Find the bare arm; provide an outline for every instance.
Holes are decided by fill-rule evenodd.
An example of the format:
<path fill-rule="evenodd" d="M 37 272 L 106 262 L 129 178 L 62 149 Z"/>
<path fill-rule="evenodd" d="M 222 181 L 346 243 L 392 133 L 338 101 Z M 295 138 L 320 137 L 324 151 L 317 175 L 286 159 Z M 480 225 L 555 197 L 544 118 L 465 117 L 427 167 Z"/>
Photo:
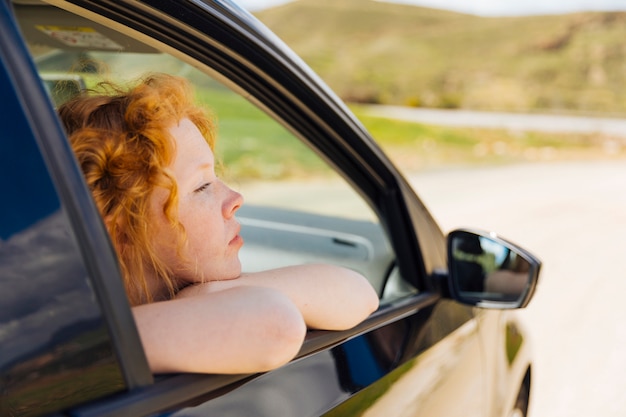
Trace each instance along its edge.
<path fill-rule="evenodd" d="M 215 292 L 231 288 L 250 286 L 270 288 L 278 290 L 284 294 L 297 306 L 309 328 L 332 330 L 343 330 L 353 327 L 369 316 L 378 306 L 378 296 L 367 280 L 361 275 L 349 269 L 331 265 L 314 264 L 287 267 L 253 273 L 245 274 L 234 280 L 210 282 L 195 285 L 187 288 L 181 292 L 180 296 L 184 297 Z"/>
<path fill-rule="evenodd" d="M 133 313 L 151 370 L 156 373 L 181 372 L 214 373 L 246 373 L 268 371 L 286 363 L 298 353 L 304 339 L 306 328 L 300 313 L 290 300 L 278 291 L 259 287 L 240 287 L 213 293 L 199 294 L 195 297 L 176 299 L 133 307 Z"/>

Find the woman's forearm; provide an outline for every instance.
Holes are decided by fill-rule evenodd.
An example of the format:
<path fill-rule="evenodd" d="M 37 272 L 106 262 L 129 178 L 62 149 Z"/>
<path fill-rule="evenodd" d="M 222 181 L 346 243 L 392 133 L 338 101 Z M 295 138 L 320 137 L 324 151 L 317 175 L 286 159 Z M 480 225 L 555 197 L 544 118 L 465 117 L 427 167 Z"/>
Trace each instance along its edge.
<path fill-rule="evenodd" d="M 186 289 L 189 294 L 218 291 L 236 287 L 248 286 L 263 287 L 278 290 L 287 296 L 297 306 L 309 328 L 332 330 L 343 330 L 353 327 L 371 314 L 378 306 L 378 296 L 367 280 L 361 275 L 356 272 L 346 268 L 331 265 L 317 264 L 286 267 L 259 272 L 244 274 L 238 278 L 233 280 L 205 283 Z"/>
<path fill-rule="evenodd" d="M 275 290 L 257 287 L 240 287 L 213 293 L 201 294 L 183 299 L 176 299 L 133 307 L 133 313 L 150 368 L 155 373 L 186 372 L 217 373 L 250 373 L 266 371 L 285 364 L 297 354 L 302 344 L 306 331 L 306 326 L 299 311 L 285 295 Z"/>

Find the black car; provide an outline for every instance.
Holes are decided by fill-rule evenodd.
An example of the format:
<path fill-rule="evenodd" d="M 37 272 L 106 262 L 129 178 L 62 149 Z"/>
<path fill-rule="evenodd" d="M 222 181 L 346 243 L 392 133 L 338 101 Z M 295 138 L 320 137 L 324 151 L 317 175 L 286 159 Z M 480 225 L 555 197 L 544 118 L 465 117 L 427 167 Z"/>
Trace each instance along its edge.
<path fill-rule="evenodd" d="M 5 416 L 307 416 L 320 415 L 519 416 L 527 413 L 532 380 L 530 343 L 513 310 L 527 305 L 536 287 L 541 264 L 533 255 L 493 234 L 459 229 L 445 237 L 414 191 L 350 111 L 297 56 L 251 15 L 229 0 L 54 0 L 49 4 L 34 0 L 9 0 L 0 3 L 0 81 L 2 96 L 0 155 L 0 415 Z M 275 371 L 254 375 L 152 374 L 148 367 L 121 280 L 116 255 L 55 112 L 56 105 L 104 78 L 125 82 L 135 79 L 150 70 L 186 76 L 197 87 L 198 98 L 213 108 L 219 120 L 219 152 L 226 165 L 223 176 L 247 198 L 239 214 L 246 243 L 242 252 L 243 269 L 251 271 L 284 265 L 323 262 L 351 267 L 366 276 L 380 295 L 380 308 L 361 324 L 347 331 L 310 331 L 296 359 Z"/>

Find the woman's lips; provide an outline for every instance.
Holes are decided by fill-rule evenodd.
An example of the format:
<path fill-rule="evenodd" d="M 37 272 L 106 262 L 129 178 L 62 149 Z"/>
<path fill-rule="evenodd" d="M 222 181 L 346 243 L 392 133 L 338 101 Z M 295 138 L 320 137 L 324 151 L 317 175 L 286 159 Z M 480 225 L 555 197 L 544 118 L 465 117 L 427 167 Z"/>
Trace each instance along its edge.
<path fill-rule="evenodd" d="M 239 245 L 239 246 L 243 245 L 244 241 L 242 237 L 238 234 L 229 242 L 229 245 Z"/>
<path fill-rule="evenodd" d="M 235 236 L 233 237 L 229 243 L 229 245 L 236 245 L 240 246 L 243 245 L 244 241 L 242 237 L 240 235 L 241 226 L 239 225 L 237 225 Z"/>

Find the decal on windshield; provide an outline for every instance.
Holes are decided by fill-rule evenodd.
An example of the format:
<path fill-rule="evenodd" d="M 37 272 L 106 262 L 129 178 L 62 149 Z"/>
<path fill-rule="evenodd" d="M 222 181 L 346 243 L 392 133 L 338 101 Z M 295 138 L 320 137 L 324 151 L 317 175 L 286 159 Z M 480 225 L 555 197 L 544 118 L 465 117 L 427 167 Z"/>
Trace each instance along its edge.
<path fill-rule="evenodd" d="M 90 27 L 71 27 L 59 26 L 37 25 L 36 28 L 51 37 L 69 46 L 104 49 L 119 50 L 124 49 L 123 47 Z"/>

